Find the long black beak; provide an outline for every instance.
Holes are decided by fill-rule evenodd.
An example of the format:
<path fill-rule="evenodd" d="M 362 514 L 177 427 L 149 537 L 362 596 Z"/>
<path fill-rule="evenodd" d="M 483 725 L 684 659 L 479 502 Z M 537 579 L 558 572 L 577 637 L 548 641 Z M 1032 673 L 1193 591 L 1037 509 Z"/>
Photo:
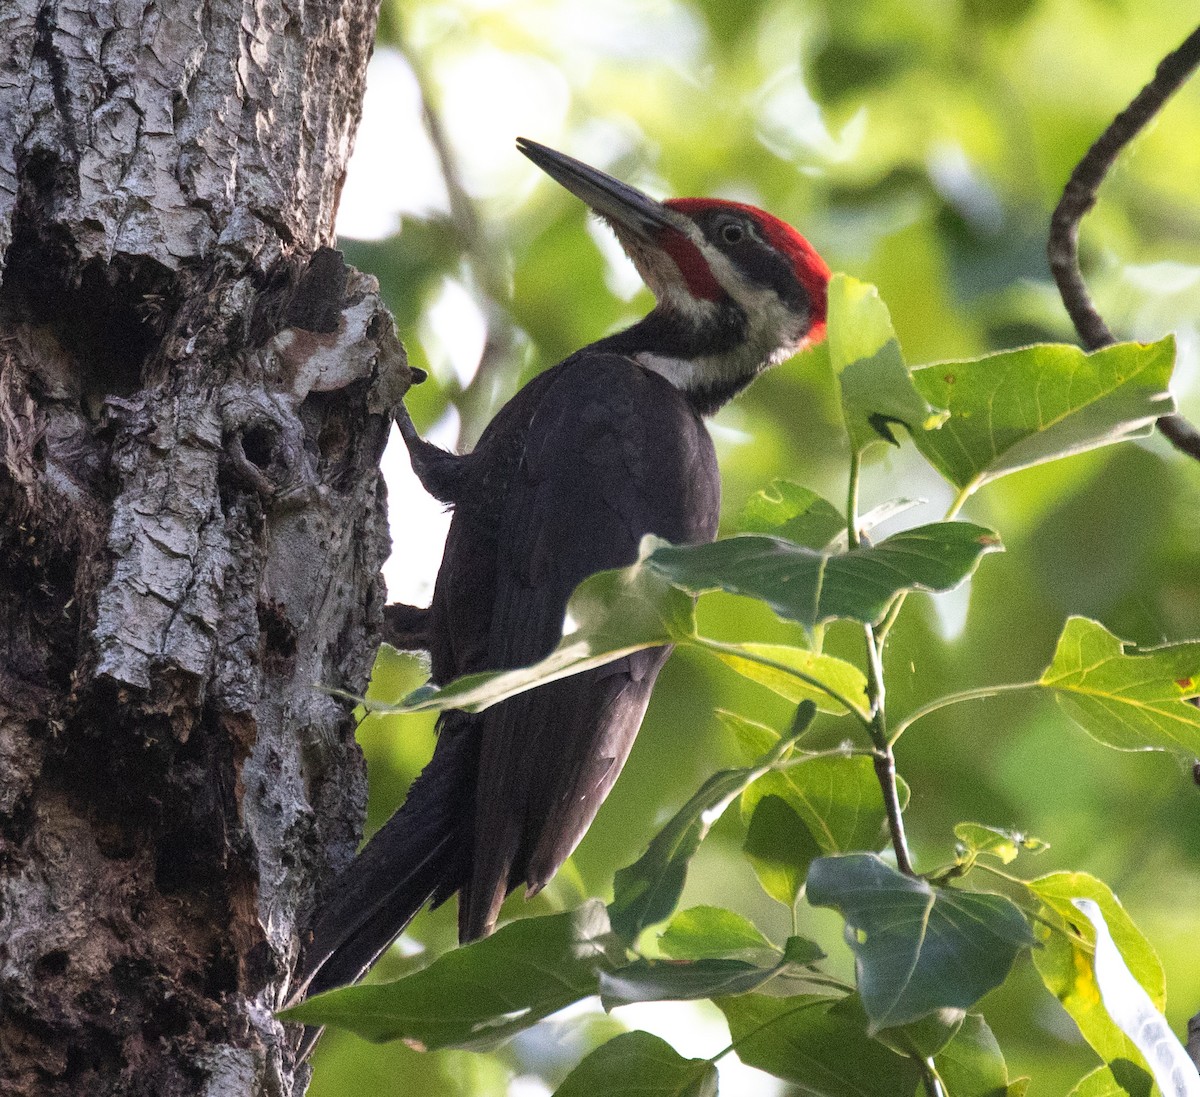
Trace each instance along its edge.
<path fill-rule="evenodd" d="M 626 229 L 648 242 L 656 242 L 664 227 L 678 228 L 678 218 L 663 204 L 607 174 L 567 155 L 525 138 L 517 138 L 517 149 L 556 181 L 616 227 Z"/>

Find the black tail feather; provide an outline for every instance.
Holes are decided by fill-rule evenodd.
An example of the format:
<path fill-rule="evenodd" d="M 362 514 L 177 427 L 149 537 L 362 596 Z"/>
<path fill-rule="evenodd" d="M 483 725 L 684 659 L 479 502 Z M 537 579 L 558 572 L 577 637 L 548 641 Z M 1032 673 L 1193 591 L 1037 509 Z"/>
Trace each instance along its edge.
<path fill-rule="evenodd" d="M 316 912 L 310 937 L 304 949 L 288 1005 L 292 1005 L 309 996 L 358 981 L 431 898 L 443 898 L 459 887 L 462 871 L 462 827 L 469 828 L 478 746 L 469 726 L 443 728 L 433 759 L 414 783 L 402 808 L 377 832 L 331 888 L 327 902 Z M 298 1053 L 301 1059 L 310 1052 L 321 1030 L 309 1028 Z"/>

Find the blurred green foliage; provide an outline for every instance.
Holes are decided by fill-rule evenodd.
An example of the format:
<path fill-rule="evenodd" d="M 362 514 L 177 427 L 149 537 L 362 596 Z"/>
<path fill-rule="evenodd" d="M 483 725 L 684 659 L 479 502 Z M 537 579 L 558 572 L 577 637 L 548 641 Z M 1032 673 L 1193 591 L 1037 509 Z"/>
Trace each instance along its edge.
<path fill-rule="evenodd" d="M 649 308 L 645 291 L 623 300 L 626 279 L 589 235 L 582 207 L 522 162 L 510 141 L 523 132 L 663 195 L 713 195 L 752 201 L 796 224 L 831 265 L 878 284 L 909 362 L 935 361 L 1074 336 L 1048 275 L 1043 249 L 1049 214 L 1074 163 L 1193 25 L 1189 6 L 1128 0 L 655 0 L 385 0 L 379 42 L 411 57 L 462 173 L 477 220 L 406 216 L 398 236 L 384 241 L 342 240 L 349 261 L 378 276 L 415 365 L 439 359 L 438 332 L 419 322 L 447 277 L 489 295 L 488 317 L 515 330 L 526 353 L 488 363 L 465 393 L 442 372 L 409 397 L 415 421 L 424 429 L 458 403 L 468 441 L 518 382 Z M 1008 552 L 988 560 L 964 593 L 909 604 L 888 641 L 889 709 L 898 716 L 945 692 L 1039 675 L 1069 614 L 1091 615 L 1121 637 L 1148 645 L 1200 635 L 1200 471 L 1155 436 L 1017 473 L 974 496 L 963 516 L 1000 531 Z M 1159 953 L 1168 979 L 1167 1015 L 1178 1032 L 1200 1005 L 1194 926 L 1200 903 L 1200 793 L 1171 756 L 1109 752 L 1036 697 L 1018 695 L 936 712 L 904 737 L 897 758 L 912 795 L 905 815 L 919 868 L 951 859 L 954 824 L 966 819 L 1037 834 L 1051 843 L 1037 870 L 1090 871 L 1108 882 Z M 1176 376 L 1182 411 L 1200 419 L 1200 398 L 1187 387 L 1196 374 L 1200 279 L 1200 85 L 1187 86 L 1115 167 L 1081 233 L 1084 270 L 1100 310 L 1120 337 L 1149 340 L 1176 330 L 1182 352 Z M 731 671 L 684 652 L 667 665 L 627 769 L 571 863 L 541 897 L 508 910 L 542 914 L 610 890 L 614 870 L 634 860 L 656 828 L 712 772 L 739 759 L 713 711 L 724 707 L 781 727 L 791 715 L 785 702 Z M 783 476 L 841 500 L 849 451 L 821 347 L 767 374 L 714 421 L 729 523 L 756 489 Z M 620 1027 L 602 1016 L 564 1026 L 551 1022 L 489 1056 L 376 1047 L 333 1032 L 319 1045 L 312 1095 L 550 1093 L 588 1050 Z M 1015 1077 L 1029 1073 L 1037 1096 L 1063 1094 L 1097 1062 L 1024 956 L 1011 980 L 982 1003 Z M 694 862 L 682 905 L 732 905 L 780 940 L 793 931 L 785 911 L 763 893 L 741 851 L 745 824 L 726 812 Z M 359 735 L 371 767 L 370 829 L 392 812 L 432 748 L 432 715 L 368 717 Z M 892 497 L 897 482 L 931 500 L 904 524 L 937 520 L 952 496 L 905 441 L 901 449 L 876 446 L 867 454 L 862 511 Z M 800 630 L 745 599 L 718 594 L 700 603 L 700 631 L 724 639 L 800 643 Z M 848 976 L 853 966 L 835 915 L 799 904 L 798 933 L 818 939 Z M 405 938 L 435 955 L 453 944 L 453 910 L 420 915 Z M 393 699 L 424 679 L 419 665 L 397 657 L 380 661 L 375 689 Z M 527 74 L 539 110 L 496 117 L 507 90 L 488 82 Z M 831 627 L 825 651 L 857 661 L 862 639 L 853 628 Z M 393 978 L 427 960 L 393 950 L 373 978 Z M 478 149 L 496 150 L 494 176 L 478 168 Z M 845 732 L 828 723 L 831 745 Z"/>

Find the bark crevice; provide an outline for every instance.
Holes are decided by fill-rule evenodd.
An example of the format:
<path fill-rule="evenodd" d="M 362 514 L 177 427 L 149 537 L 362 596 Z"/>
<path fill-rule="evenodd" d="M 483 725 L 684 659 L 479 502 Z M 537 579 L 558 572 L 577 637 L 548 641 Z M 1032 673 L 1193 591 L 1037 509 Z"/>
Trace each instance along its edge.
<path fill-rule="evenodd" d="M 379 567 L 390 546 L 378 461 L 410 373 L 376 285 L 326 247 L 356 123 L 376 12 L 368 0 L 315 0 L 298 9 L 282 0 L 17 0 L 0 8 L 0 1089 L 7 1094 L 300 1094 L 307 1075 L 294 1073 L 289 1036 L 275 1018 L 315 889 L 354 854 L 366 798 L 351 710 L 325 687 L 361 693 L 369 675 L 385 602 Z"/>

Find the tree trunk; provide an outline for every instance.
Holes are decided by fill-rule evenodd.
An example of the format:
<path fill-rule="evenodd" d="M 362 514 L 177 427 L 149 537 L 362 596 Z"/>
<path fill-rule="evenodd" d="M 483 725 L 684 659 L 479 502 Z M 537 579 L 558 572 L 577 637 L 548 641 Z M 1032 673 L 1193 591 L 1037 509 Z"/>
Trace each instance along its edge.
<path fill-rule="evenodd" d="M 356 125 L 377 10 L 370 0 L 0 0 L 0 1091 L 4 1094 L 290 1095 L 304 1090 L 286 1031 L 274 1018 L 316 889 L 354 853 L 366 789 L 349 704 L 328 690 L 363 691 L 370 670 L 384 597 L 379 569 L 389 547 L 379 458 L 409 372 L 373 280 L 347 269 L 327 244 Z"/>

